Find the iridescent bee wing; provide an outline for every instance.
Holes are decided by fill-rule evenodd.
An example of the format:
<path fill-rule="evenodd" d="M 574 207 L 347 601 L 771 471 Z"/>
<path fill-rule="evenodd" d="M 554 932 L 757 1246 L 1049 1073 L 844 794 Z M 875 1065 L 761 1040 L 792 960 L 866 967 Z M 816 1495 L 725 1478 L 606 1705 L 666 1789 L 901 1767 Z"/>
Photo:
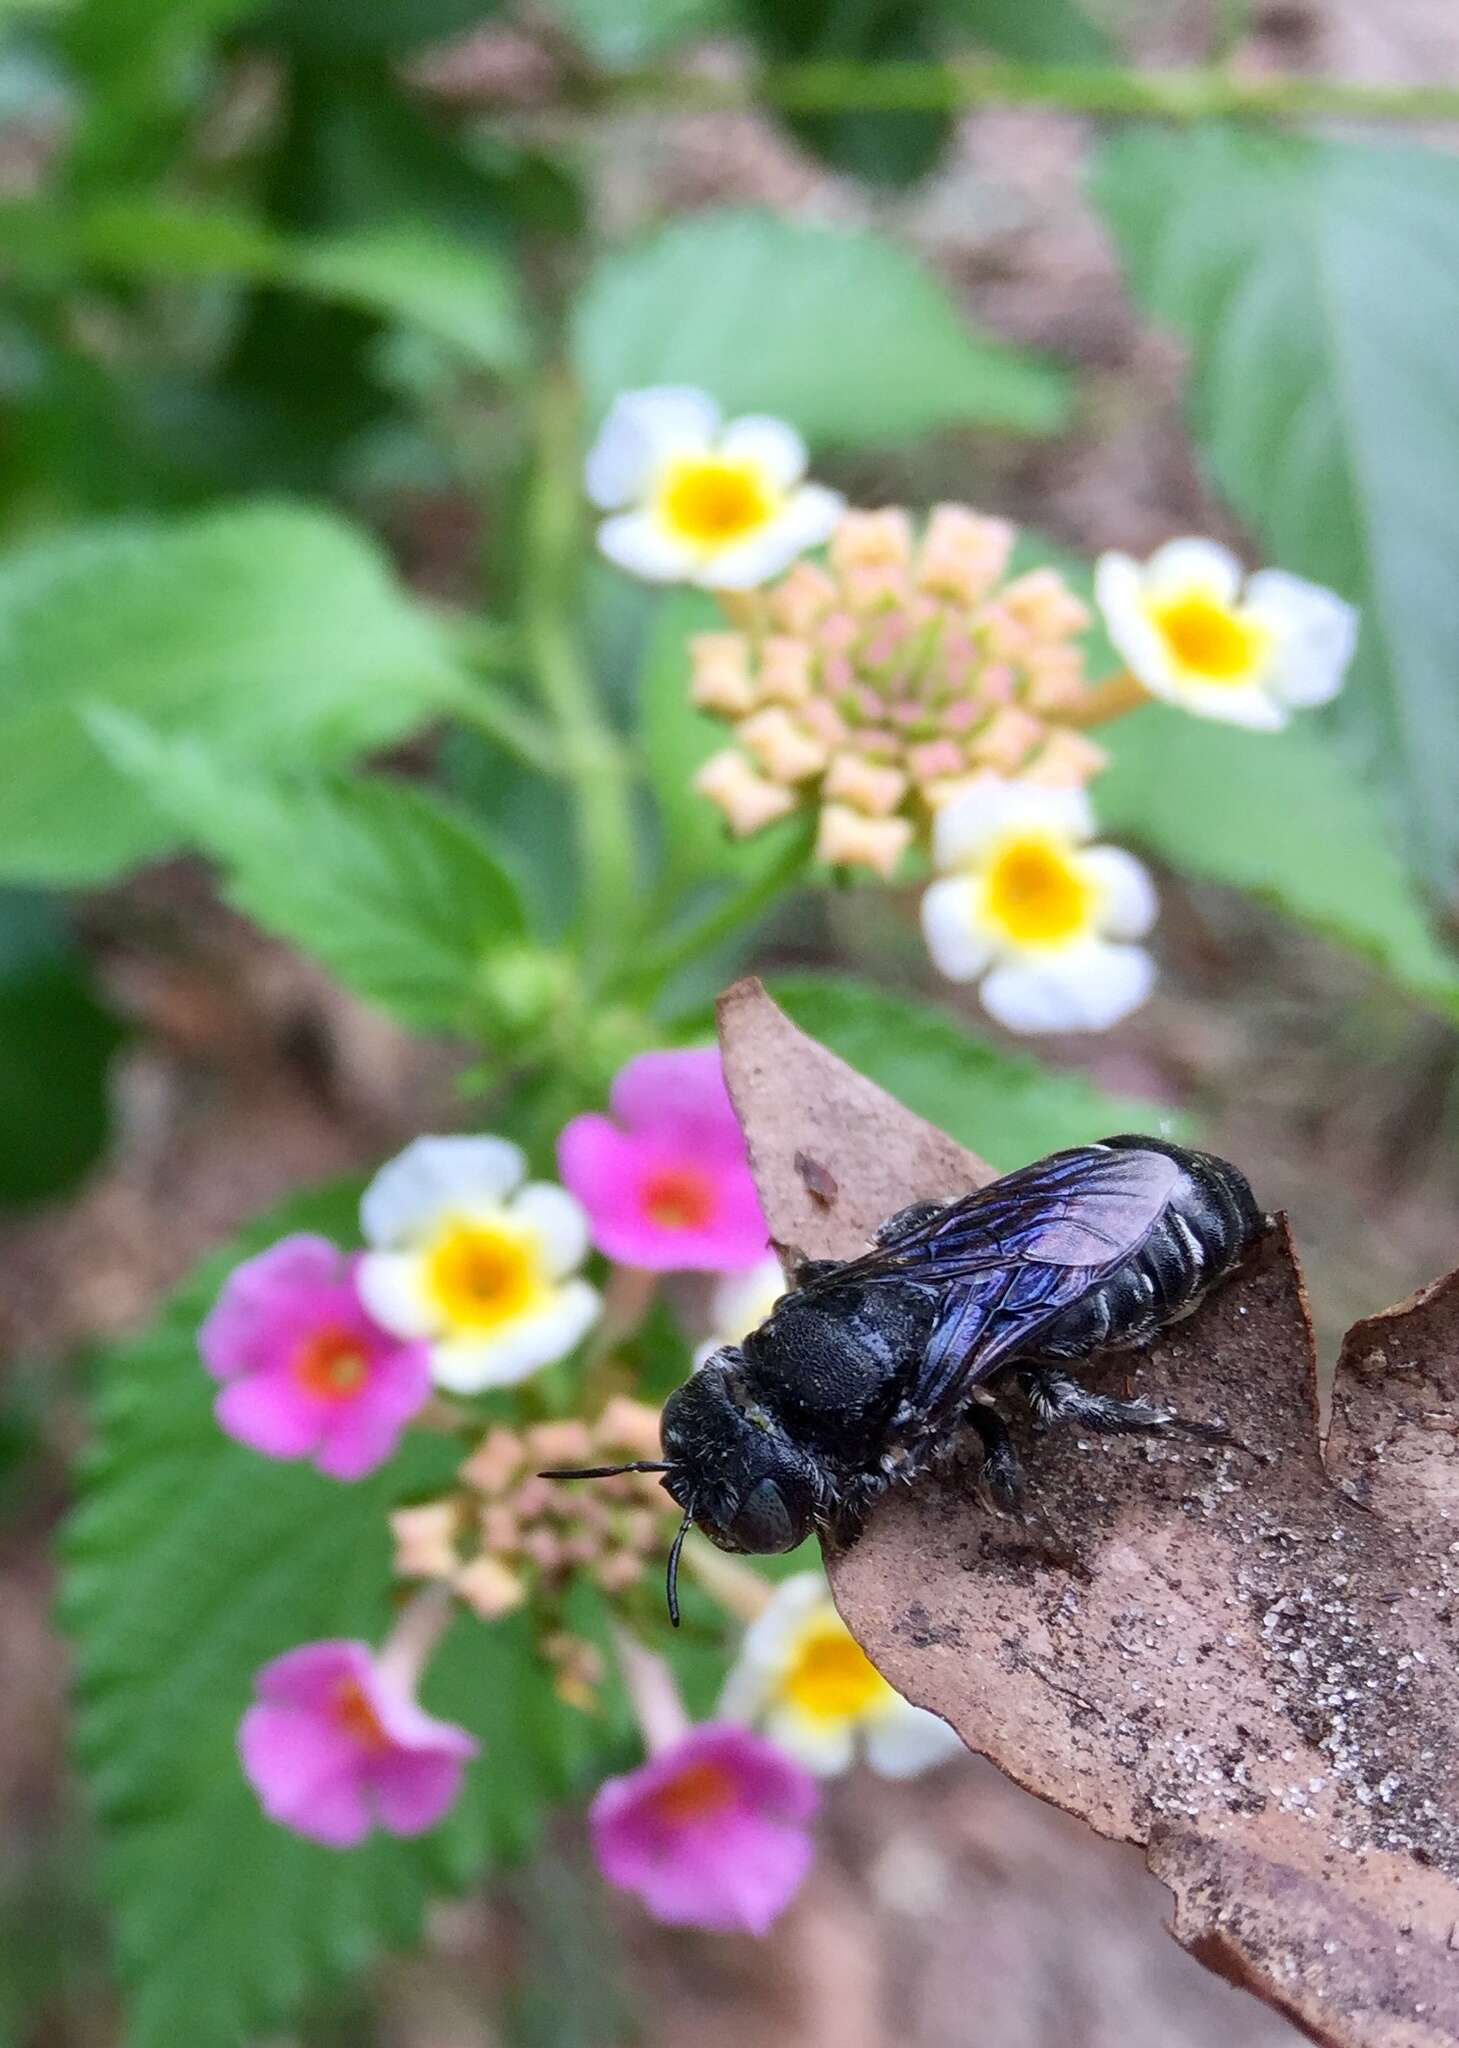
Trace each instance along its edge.
<path fill-rule="evenodd" d="M 932 1419 L 1013 1357 L 1035 1350 L 1040 1332 L 1137 1254 L 1164 1213 L 1182 1172 L 1181 1163 L 1162 1152 L 1121 1145 L 1118 1150 L 1087 1146 L 1051 1156 L 947 1207 L 838 1271 L 837 1280 L 921 1279 L 940 1289 L 942 1307 L 910 1398 L 920 1412 Z"/>

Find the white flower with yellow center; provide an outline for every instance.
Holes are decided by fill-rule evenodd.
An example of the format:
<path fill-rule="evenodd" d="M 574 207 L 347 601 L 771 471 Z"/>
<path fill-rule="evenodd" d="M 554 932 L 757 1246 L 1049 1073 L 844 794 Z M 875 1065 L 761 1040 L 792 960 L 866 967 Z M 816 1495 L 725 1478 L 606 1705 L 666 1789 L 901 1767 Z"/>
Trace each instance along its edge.
<path fill-rule="evenodd" d="M 553 1183 L 524 1183 L 527 1160 L 517 1145 L 495 1136 L 420 1138 L 380 1170 L 363 1195 L 360 1216 L 367 1246 L 356 1275 L 359 1295 L 378 1322 L 399 1336 L 431 1343 L 433 1379 L 443 1388 L 467 1394 L 520 1381 L 570 1352 L 598 1317 L 598 1292 L 576 1274 L 588 1250 L 587 1218 L 574 1197 Z"/>
<path fill-rule="evenodd" d="M 701 1366 L 719 1349 L 737 1345 L 769 1316 L 776 1302 L 787 1290 L 781 1263 L 774 1254 L 769 1254 L 749 1269 L 719 1275 L 709 1297 L 709 1335 L 693 1354 L 696 1367 Z"/>
<path fill-rule="evenodd" d="M 737 1661 L 726 1682 L 719 1709 L 722 1718 L 761 1725 L 776 1744 L 809 1769 L 825 1776 L 848 1770 L 859 1749 L 874 1770 L 889 1778 L 909 1778 L 961 1752 L 962 1746 L 950 1727 L 934 1714 L 907 1703 L 878 1672 L 842 1623 L 820 1573 L 793 1575 L 778 1586 L 768 1605 L 747 1629 Z"/>
<path fill-rule="evenodd" d="M 1153 695 L 1202 716 L 1261 730 L 1280 730 L 1293 709 L 1324 704 L 1339 692 L 1356 644 L 1359 613 L 1330 590 L 1279 570 L 1267 569 L 1245 578 L 1241 563 L 1226 547 L 1204 539 L 1179 539 L 1160 548 L 1143 565 L 1123 553 L 1105 553 L 1096 564 L 1095 591 L 1110 638 L 1140 684 Z"/>
<path fill-rule="evenodd" d="M 1154 964 L 1146 950 L 1129 942 L 1148 933 L 1158 910 L 1153 883 L 1141 863 L 1119 848 L 1089 845 L 1095 821 L 1085 792 L 986 778 L 973 783 L 935 814 L 932 855 L 941 876 L 924 894 L 920 919 L 934 965 L 953 981 L 980 981 L 980 999 L 989 1013 L 1011 1030 L 1026 1033 L 1107 1029 L 1143 1003 L 1154 984 Z"/>
<path fill-rule="evenodd" d="M 690 582 L 707 588 L 750 589 L 781 573 L 798 555 L 828 539 L 845 507 L 840 494 L 805 480 L 806 446 L 792 427 L 769 416 L 747 416 L 723 425 L 719 408 L 707 394 L 692 388 L 665 386 L 624 393 L 614 402 L 586 460 L 586 488 L 592 503 L 612 515 L 598 527 L 598 546 L 614 564 L 649 582 Z"/>

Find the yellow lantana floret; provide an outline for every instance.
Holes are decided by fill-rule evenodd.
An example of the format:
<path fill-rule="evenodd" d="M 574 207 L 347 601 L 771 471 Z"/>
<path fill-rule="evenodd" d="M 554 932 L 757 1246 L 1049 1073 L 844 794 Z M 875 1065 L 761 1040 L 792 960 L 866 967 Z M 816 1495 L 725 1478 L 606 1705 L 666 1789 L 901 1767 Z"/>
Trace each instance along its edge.
<path fill-rule="evenodd" d="M 1325 703 L 1340 690 L 1355 647 L 1359 615 L 1330 590 L 1278 570 L 1263 570 L 1247 578 L 1238 559 L 1225 547 L 1204 539 L 1180 539 L 1163 546 L 1143 564 L 1122 553 L 1107 553 L 1096 564 L 1096 593 L 1110 638 L 1140 684 L 1152 695 L 1206 717 L 1255 729 L 1276 730 L 1286 724 L 1293 709 Z"/>
<path fill-rule="evenodd" d="M 614 564 L 650 582 L 689 582 L 709 588 L 750 589 L 778 575 L 803 552 L 827 539 L 845 506 L 839 494 L 805 480 L 808 452 L 794 428 L 769 416 L 748 416 L 726 424 L 710 395 L 690 387 L 654 387 L 623 394 L 612 405 L 586 461 L 586 488 L 591 501 L 609 515 L 598 528 L 599 547 Z"/>

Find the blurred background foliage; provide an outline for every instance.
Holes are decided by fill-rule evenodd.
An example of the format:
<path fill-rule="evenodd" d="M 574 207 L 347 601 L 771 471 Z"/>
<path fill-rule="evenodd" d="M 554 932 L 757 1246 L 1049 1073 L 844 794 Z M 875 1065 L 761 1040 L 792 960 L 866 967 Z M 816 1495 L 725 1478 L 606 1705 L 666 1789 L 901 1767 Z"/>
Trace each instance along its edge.
<path fill-rule="evenodd" d="M 148 869 L 179 852 L 206 855 L 222 898 L 378 1012 L 471 1051 L 475 1108 L 537 1152 L 648 1037 L 692 1035 L 738 951 L 732 920 L 805 868 L 794 826 L 733 846 L 687 783 L 718 737 L 685 697 L 684 637 L 711 616 L 704 599 L 633 590 L 588 559 L 577 479 L 582 442 L 618 389 L 675 380 L 792 420 L 853 497 L 964 495 L 1031 520 L 1027 554 L 1086 578 L 1080 549 L 1160 539 L 1158 514 L 1104 497 L 1105 533 L 1070 515 L 1037 454 L 1125 431 L 1098 336 L 1040 317 L 988 320 L 957 264 L 929 260 L 936 210 L 988 203 L 968 110 L 1031 106 L 1069 127 L 1090 198 L 1143 319 L 1181 349 L 1183 405 L 1213 512 L 1261 558 L 1333 585 L 1364 608 L 1358 670 L 1333 709 L 1271 739 L 1146 710 L 1115 731 L 1101 825 L 1156 857 L 1180 888 L 1236 891 L 1193 920 L 1196 985 L 1224 943 L 1255 1007 L 1246 1056 L 1336 1033 L 1424 1071 L 1416 1122 L 1452 1137 L 1459 841 L 1459 354 L 1459 172 L 1452 135 L 1299 126 L 1305 114 L 1459 122 L 1459 95 L 1413 62 L 1394 82 L 1317 77 L 1240 3 L 1180 9 L 1060 0 L 550 0 L 501 12 L 460 0 L 4 0 L 0 24 L 0 1192 L 21 1252 L 136 1134 L 137 959 L 170 961 L 180 918 Z M 261 1467 L 212 1429 L 192 1335 L 236 1244 L 187 1283 L 150 1334 L 95 1361 L 82 1340 L 137 1322 L 143 1300 L 27 1325 L 0 1403 L 0 1535 L 33 1547 L 67 1489 L 64 1461 L 87 1434 L 64 1612 L 79 1663 L 85 1806 L 39 1767 L 0 1843 L 0 2042 L 111 2040 L 110 1939 L 135 2048 L 226 2048 L 312 2014 L 310 2040 L 395 2038 L 333 1999 L 381 1951 L 417 1934 L 428 1898 L 525 1851 L 554 1801 L 624 1753 L 623 1723 L 566 1714 L 511 1628 L 452 1646 L 431 1704 L 477 1728 L 497 1759 L 475 1802 L 417 1853 L 335 1858 L 264 1827 L 231 1763 L 231 1728 L 256 1663 L 291 1639 L 377 1628 L 387 1580 L 381 1504 L 430 1484 L 409 1462 L 341 1500 L 311 1473 Z M 899 909 L 819 884 L 768 932 L 782 996 L 803 1025 L 1003 1167 L 1122 1124 L 1198 1127 L 1214 1006 L 1182 1012 L 1157 1086 L 1135 1056 L 1039 1064 L 921 999 Z M 522 2042 L 625 2039 L 609 1932 L 549 1854 L 515 1896 L 529 1968 L 494 2023 Z M 361 1166 L 408 1111 L 397 1098 L 198 1212 L 141 1295 L 295 1182 Z M 696 120 L 750 123 L 776 170 L 751 194 L 723 128 L 719 169 L 658 194 L 667 142 Z M 268 1213 L 245 1246 L 307 1221 L 345 1230 L 351 1194 L 332 1191 Z M 321 1049 L 291 992 L 289 1055 L 337 1088 L 338 1044 Z M 634 1366 L 660 1388 L 683 1371 L 682 1342 L 651 1322 Z M 1311 992 L 1274 1016 L 1288 955 L 1323 960 Z M 604 792 L 628 792 L 635 834 L 626 851 L 603 832 Z M 90 1259 L 84 1208 L 45 1271 Z M 35 1367 L 35 1329 L 74 1361 L 65 1376 Z M 173 1009 L 166 1025 L 189 1048 L 203 1026 Z M 587 1996 L 561 1955 L 596 1956 Z M 720 917 L 726 945 L 689 958 Z M 622 958 L 630 913 L 647 951 Z"/>

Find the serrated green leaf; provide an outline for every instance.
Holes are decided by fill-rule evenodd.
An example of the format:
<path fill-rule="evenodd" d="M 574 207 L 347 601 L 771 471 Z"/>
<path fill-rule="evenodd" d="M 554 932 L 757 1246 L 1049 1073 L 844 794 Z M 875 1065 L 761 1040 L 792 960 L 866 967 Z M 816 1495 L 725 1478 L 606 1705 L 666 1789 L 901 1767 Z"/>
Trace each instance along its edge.
<path fill-rule="evenodd" d="M 1095 187 L 1124 249 L 1137 293 L 1155 316 L 1180 330 L 1192 348 L 1192 422 L 1217 480 L 1282 567 L 1312 576 L 1360 603 L 1365 616 L 1358 663 L 1331 717 L 1357 737 L 1381 769 L 1429 876 L 1447 893 L 1459 869 L 1459 703 L 1452 652 L 1459 641 L 1459 492 L 1459 354 L 1459 163 L 1445 155 L 1207 129 L 1191 134 L 1128 134 L 1107 146 Z"/>
<path fill-rule="evenodd" d="M 734 211 L 697 216 L 602 258 L 580 295 L 572 320 L 573 351 L 596 418 L 619 391 L 661 383 L 695 383 L 712 393 L 729 413 L 763 410 L 786 418 L 815 442 L 867 446 L 959 424 L 979 423 L 1038 433 L 1057 427 L 1066 406 L 1065 384 L 1055 371 L 972 331 L 936 280 L 902 248 L 873 234 L 842 232 L 787 222 L 766 214 Z"/>
<path fill-rule="evenodd" d="M 330 766 L 398 738 L 446 708 L 464 685 L 436 623 L 395 584 L 377 550 L 336 517 L 294 506 L 253 504 L 166 523 L 127 523 L 84 529 L 12 554 L 0 571 L 0 746 L 8 768 L 0 798 L 0 877 L 94 883 L 175 846 L 177 833 L 105 759 L 78 713 L 101 702 L 170 733 L 190 733 L 231 758 L 265 767 Z"/>
<path fill-rule="evenodd" d="M 293 1229 L 319 1230 L 345 1243 L 354 1232 L 354 1193 L 342 1189 L 289 1203 L 208 1264 L 176 1295 L 151 1335 L 113 1354 L 101 1369 L 95 1443 L 65 1540 L 64 1620 L 77 1649 L 78 1751 L 103 1828 L 103 1881 L 115 1908 L 120 1966 L 130 2005 L 129 2048 L 233 2048 L 270 2030 L 365 1966 L 381 1949 L 415 1939 L 430 1893 L 468 1881 L 495 1857 L 517 1853 L 531 1841 L 545 1804 L 602 1753 L 597 1725 L 558 1706 L 520 1617 L 490 1627 L 458 1622 L 422 1688 L 426 1706 L 471 1728 L 485 1745 L 457 1809 L 434 1835 L 414 1843 L 382 1837 L 343 1855 L 301 1841 L 264 1819 L 239 1770 L 233 1741 L 258 1665 L 302 1641 L 346 1635 L 378 1641 L 389 1620 L 388 1510 L 401 1499 L 442 1483 L 451 1460 L 444 1443 L 421 1440 L 375 1477 L 348 1487 L 256 1456 L 222 1436 L 211 1418 L 212 1387 L 196 1358 L 195 1329 L 232 1264 Z"/>
<path fill-rule="evenodd" d="M 1064 1147 L 1135 1129 L 1181 1137 L 1187 1122 L 1164 1106 L 1109 1095 L 1084 1079 L 1047 1068 L 1030 1057 L 1007 1053 L 972 1035 L 948 1014 L 846 978 L 773 978 L 770 992 L 799 1026 L 905 1104 L 1005 1172 Z"/>
<path fill-rule="evenodd" d="M 1353 774 L 1330 738 L 1304 723 L 1277 734 L 1257 734 L 1193 718 L 1177 710 L 1153 706 L 1100 733 L 1113 762 L 1093 790 L 1103 830 L 1139 841 L 1186 874 L 1244 889 L 1375 963 L 1429 1004 L 1459 1014 L 1459 962 L 1438 942 L 1373 796 Z"/>
<path fill-rule="evenodd" d="M 29 892 L 0 891 L 0 1203 L 19 1204 L 54 1198 L 69 1191 L 100 1155 L 109 1127 L 108 1074 L 123 1033 L 117 1019 L 106 1009 L 57 908 L 49 899 Z"/>
<path fill-rule="evenodd" d="M 91 722 L 110 758 L 135 779 L 162 813 L 175 819 L 191 843 L 221 862 L 229 901 L 259 924 L 312 954 L 345 984 L 418 1030 L 462 1029 L 494 953 L 526 938 L 526 922 L 518 888 L 481 833 L 429 792 L 404 781 L 343 776 L 254 778 L 188 740 L 165 741 L 144 726 L 111 713 L 97 713 Z"/>

